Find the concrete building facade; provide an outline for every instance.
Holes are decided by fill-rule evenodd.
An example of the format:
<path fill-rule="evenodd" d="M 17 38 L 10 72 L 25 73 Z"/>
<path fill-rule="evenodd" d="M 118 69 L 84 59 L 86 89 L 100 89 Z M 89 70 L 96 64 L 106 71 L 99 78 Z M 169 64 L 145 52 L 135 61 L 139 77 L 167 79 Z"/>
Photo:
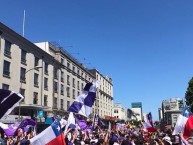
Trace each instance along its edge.
<path fill-rule="evenodd" d="M 140 102 L 132 102 L 131 105 L 131 110 L 132 110 L 134 114 L 133 113 L 132 119 L 142 120 L 143 119 L 142 110 L 142 103 Z"/>
<path fill-rule="evenodd" d="M 179 98 L 170 98 L 172 99 L 164 100 L 162 102 L 162 109 L 161 107 L 162 113 L 163 121 L 165 124 L 175 126 L 178 116 L 181 112 L 184 106 L 184 104 L 183 99 Z"/>
<path fill-rule="evenodd" d="M 94 69 L 90 69 L 89 72 L 91 72 L 94 76 L 96 79 L 100 81 L 100 85 L 97 92 L 97 95 L 95 103 L 95 110 L 92 112 L 94 112 L 103 118 L 105 118 L 105 116 L 112 116 L 113 108 L 113 82 L 111 78 L 107 76 L 102 75 L 98 70 Z"/>
<path fill-rule="evenodd" d="M 84 66 L 73 57 L 69 53 L 59 46 L 52 43 L 46 42 L 38 43 L 34 44 L 25 38 L 21 36 L 11 29 L 4 25 L 5 24 L 0 23 L 0 68 L 2 68 L 0 72 L 0 88 L 12 90 L 19 92 L 25 97 L 19 107 L 18 107 L 11 113 L 18 115 L 22 115 L 34 117 L 38 117 L 38 111 L 44 111 L 44 117 L 51 116 L 54 114 L 58 114 L 62 116 L 67 113 L 67 109 L 71 104 L 75 98 L 79 95 L 87 82 L 91 82 L 101 77 L 102 85 L 99 89 L 98 94 L 98 105 L 94 105 L 92 109 L 92 113 L 95 113 L 95 110 L 103 115 L 112 115 L 113 86 L 111 78 L 102 77 L 99 72 L 95 74 Z"/>
<path fill-rule="evenodd" d="M 125 110 L 120 103 L 115 103 L 113 109 L 113 117 L 115 117 L 121 120 L 126 120 Z"/>

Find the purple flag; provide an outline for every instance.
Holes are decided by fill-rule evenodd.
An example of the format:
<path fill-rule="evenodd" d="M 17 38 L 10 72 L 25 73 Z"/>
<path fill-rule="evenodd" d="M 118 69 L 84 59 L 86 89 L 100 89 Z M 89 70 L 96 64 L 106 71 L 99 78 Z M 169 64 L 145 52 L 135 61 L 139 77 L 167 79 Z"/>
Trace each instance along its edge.
<path fill-rule="evenodd" d="M 87 127 L 87 122 L 84 120 L 78 120 L 77 123 L 82 130 L 85 130 Z"/>
<path fill-rule="evenodd" d="M 0 122 L 0 126 L 4 131 L 4 132 L 7 136 L 11 136 L 16 135 L 18 129 L 20 128 L 27 132 L 29 128 L 29 127 L 37 125 L 36 124 L 36 122 L 34 120 L 30 119 L 26 119 L 24 120 L 20 123 L 10 124 L 4 124 Z"/>

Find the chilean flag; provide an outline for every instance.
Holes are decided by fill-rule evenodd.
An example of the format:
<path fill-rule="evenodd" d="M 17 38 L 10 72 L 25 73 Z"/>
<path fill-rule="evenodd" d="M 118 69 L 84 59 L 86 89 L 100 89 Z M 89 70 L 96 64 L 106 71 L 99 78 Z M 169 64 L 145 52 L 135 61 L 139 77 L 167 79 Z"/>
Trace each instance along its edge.
<path fill-rule="evenodd" d="M 193 115 L 190 110 L 187 106 L 185 106 L 181 113 L 178 117 L 173 133 L 173 135 L 175 135 L 179 133 L 180 132 L 184 133 L 183 134 L 183 136 L 186 140 L 186 138 L 190 137 L 190 130 L 192 130 L 193 128 Z"/>
<path fill-rule="evenodd" d="M 156 132 L 156 130 L 153 126 L 153 124 L 151 112 L 150 111 L 147 115 L 147 121 L 143 123 L 143 130 L 146 132 Z"/>
<path fill-rule="evenodd" d="M 61 129 L 60 122 L 58 121 L 53 122 L 48 128 L 47 128 L 39 134 L 36 136 L 30 139 L 30 141 L 31 145 L 66 145 L 65 141 L 64 140 L 64 136 Z"/>

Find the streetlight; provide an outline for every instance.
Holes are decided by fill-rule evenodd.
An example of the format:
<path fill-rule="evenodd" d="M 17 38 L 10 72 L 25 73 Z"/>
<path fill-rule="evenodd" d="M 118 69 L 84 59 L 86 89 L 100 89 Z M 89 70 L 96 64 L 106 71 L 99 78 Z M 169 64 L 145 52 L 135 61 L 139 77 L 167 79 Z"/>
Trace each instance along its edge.
<path fill-rule="evenodd" d="M 20 77 L 23 79 L 20 84 L 19 92 L 21 93 L 22 85 L 24 79 L 25 81 L 25 75 L 30 71 L 35 69 L 44 68 L 41 66 L 35 66 L 35 67 L 28 70 L 23 74 L 24 75 Z M 19 102 L 19 121 L 21 121 L 21 107 Z"/>

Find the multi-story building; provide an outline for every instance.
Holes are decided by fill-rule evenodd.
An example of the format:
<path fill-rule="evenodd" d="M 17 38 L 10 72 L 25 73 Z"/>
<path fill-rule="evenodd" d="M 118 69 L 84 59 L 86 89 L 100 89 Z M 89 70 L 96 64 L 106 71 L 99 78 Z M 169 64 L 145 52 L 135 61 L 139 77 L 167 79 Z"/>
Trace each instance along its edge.
<path fill-rule="evenodd" d="M 46 42 L 38 43 L 34 44 L 11 29 L 4 25 L 5 24 L 0 23 L 0 68 L 2 68 L 0 72 L 0 88 L 12 90 L 19 92 L 25 97 L 19 107 L 15 108 L 12 114 L 29 116 L 34 117 L 38 117 L 38 111 L 44 111 L 44 117 L 55 114 L 58 114 L 62 116 L 66 114 L 68 108 L 76 97 L 80 94 L 86 83 L 96 80 L 96 75 L 85 67 L 61 47 L 56 45 L 52 43 Z M 98 101 L 100 98 L 101 107 L 97 106 L 97 111 L 103 115 L 107 114 L 111 116 L 112 108 L 113 88 L 111 79 L 99 75 L 102 83 L 102 87 L 100 86 L 98 97 Z M 95 113 L 95 106 L 93 106 L 92 112 Z M 99 72 L 96 74 L 100 74 Z"/>
<path fill-rule="evenodd" d="M 183 99 L 179 98 L 173 98 L 166 100 L 162 101 L 162 113 L 163 121 L 165 124 L 175 126 L 177 119 L 178 116 L 181 112 L 184 106 L 184 104 Z"/>
<path fill-rule="evenodd" d="M 100 85 L 97 92 L 97 95 L 95 103 L 95 110 L 94 112 L 103 118 L 105 118 L 105 116 L 112 117 L 113 101 L 113 82 L 111 78 L 107 76 L 102 75 L 98 70 L 94 69 L 90 69 L 89 72 L 90 72 L 95 76 L 96 80 L 100 81 Z"/>
<path fill-rule="evenodd" d="M 160 122 L 163 117 L 162 110 L 161 108 L 158 108 L 158 112 L 159 120 Z"/>
<path fill-rule="evenodd" d="M 125 111 L 125 110 L 120 103 L 115 103 L 113 109 L 113 117 L 115 117 L 121 120 L 126 120 Z"/>
<path fill-rule="evenodd" d="M 142 112 L 142 103 L 140 102 L 134 102 L 132 103 L 131 104 L 131 109 L 133 112 L 133 114 L 132 119 L 142 120 L 143 119 Z"/>
<path fill-rule="evenodd" d="M 95 105 L 95 110 L 94 112 L 103 118 L 105 118 L 105 116 L 109 116 L 112 117 L 113 101 L 113 82 L 111 78 L 107 76 L 102 75 L 98 70 L 94 69 L 90 69 L 89 71 L 95 76 L 96 80 L 100 81 L 100 85 L 97 91 Z"/>
<path fill-rule="evenodd" d="M 54 91 L 52 95 L 54 99 L 54 104 L 52 109 L 51 110 L 53 111 L 58 110 L 58 105 L 57 103 L 58 99 L 62 101 L 60 105 L 60 107 L 63 103 L 66 111 L 68 107 L 69 107 L 75 98 L 80 94 L 84 87 L 86 82 L 91 82 L 95 80 L 95 76 L 91 73 L 89 72 L 87 68 L 80 63 L 66 51 L 60 46 L 57 45 L 49 42 L 41 42 L 39 43 L 35 43 L 38 47 L 45 51 L 49 54 L 54 58 L 53 63 L 54 70 L 53 73 L 53 77 L 52 79 L 53 83 Z M 64 101 L 58 98 L 62 96 L 65 101 L 66 99 L 66 104 L 64 104 Z M 94 105 L 92 110 L 94 114 Z"/>

